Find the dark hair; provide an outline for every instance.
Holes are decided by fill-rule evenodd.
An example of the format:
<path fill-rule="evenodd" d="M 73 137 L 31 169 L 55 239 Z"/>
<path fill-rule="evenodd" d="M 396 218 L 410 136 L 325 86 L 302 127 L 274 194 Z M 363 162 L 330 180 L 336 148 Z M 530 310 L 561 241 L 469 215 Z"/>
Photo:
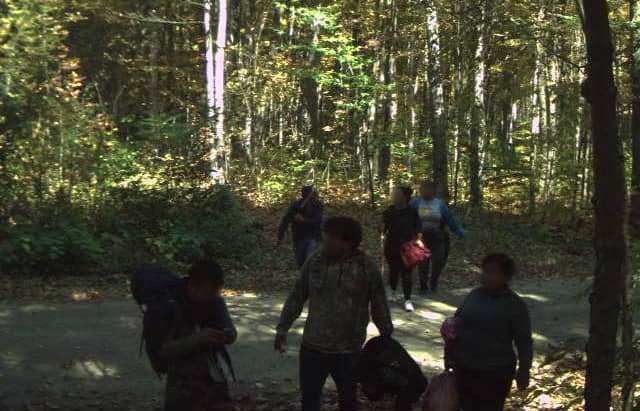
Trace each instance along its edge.
<path fill-rule="evenodd" d="M 411 198 L 413 194 L 413 189 L 409 187 L 405 186 L 400 186 L 395 189 L 399 191 L 406 197 L 407 201 L 411 200 Z"/>
<path fill-rule="evenodd" d="M 489 264 L 496 264 L 507 278 L 510 279 L 515 275 L 516 271 L 516 267 L 515 263 L 513 259 L 507 255 L 503 253 L 494 253 L 485 256 L 482 261 L 482 269 L 486 268 Z"/>
<path fill-rule="evenodd" d="M 315 187 L 311 185 L 309 185 L 301 188 L 301 194 L 303 198 L 305 198 L 309 195 L 313 193 L 315 191 Z"/>
<path fill-rule="evenodd" d="M 354 249 L 358 248 L 362 241 L 362 229 L 360 223 L 351 217 L 339 216 L 329 218 L 324 222 L 323 231 L 327 234 L 337 236 L 349 243 L 352 247 Z"/>
<path fill-rule="evenodd" d="M 196 262 L 192 265 L 189 271 L 190 278 L 195 284 L 200 284 L 208 282 L 213 284 L 215 286 L 222 286 L 224 283 L 224 276 L 223 271 L 219 264 L 213 260 L 208 260 L 204 259 Z"/>

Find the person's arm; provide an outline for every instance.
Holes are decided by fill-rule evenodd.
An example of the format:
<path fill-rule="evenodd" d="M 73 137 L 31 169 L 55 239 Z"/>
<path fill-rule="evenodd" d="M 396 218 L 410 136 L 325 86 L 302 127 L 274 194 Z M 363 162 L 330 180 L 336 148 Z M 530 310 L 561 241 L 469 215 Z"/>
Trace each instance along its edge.
<path fill-rule="evenodd" d="M 225 339 L 224 344 L 228 345 L 232 344 L 236 341 L 237 337 L 237 331 L 229 313 L 225 300 L 222 298 L 220 298 L 219 303 L 219 309 L 222 314 L 223 320 L 223 330 L 225 335 Z"/>
<path fill-rule="evenodd" d="M 449 340 L 443 336 L 445 340 L 444 355 L 444 360 L 445 370 L 455 369 L 456 365 L 455 360 L 455 353 L 458 348 L 457 340 Z M 461 318 L 461 311 L 468 297 L 467 296 L 456 310 L 452 318 Z"/>
<path fill-rule="evenodd" d="M 417 209 L 413 208 L 414 213 L 413 214 L 413 218 L 414 222 L 413 222 L 415 238 L 421 240 L 422 238 L 422 222 L 417 210 Z"/>
<path fill-rule="evenodd" d="M 294 217 L 298 211 L 298 202 L 295 202 L 290 205 L 285 214 L 281 220 L 278 230 L 278 241 L 283 241 L 286 231 L 293 220 Z"/>
<path fill-rule="evenodd" d="M 450 228 L 454 233 L 460 237 L 465 237 L 466 232 L 458 223 L 453 216 L 453 215 L 447 205 L 442 201 L 440 205 L 440 209 L 441 215 L 444 221 Z"/>
<path fill-rule="evenodd" d="M 511 326 L 513 331 L 514 339 L 518 354 L 518 370 L 516 376 L 517 387 L 522 390 L 528 388 L 533 355 L 533 345 L 530 316 L 525 301 L 518 301 L 518 306 L 515 311 Z"/>
<path fill-rule="evenodd" d="M 206 329 L 196 334 L 177 339 L 175 338 L 178 321 L 177 307 L 173 305 L 167 305 L 150 313 L 149 312 L 145 321 L 145 339 L 148 351 L 154 352 L 166 361 L 168 361 L 188 354 L 196 350 L 201 349 L 209 345 L 222 344 L 224 340 L 224 333 L 220 330 Z"/>
<path fill-rule="evenodd" d="M 307 299 L 309 295 L 309 289 L 308 285 L 309 277 L 309 272 L 308 265 L 311 259 L 302 266 L 301 274 L 287 298 L 282 310 L 276 330 L 278 336 L 286 336 L 293 323 L 300 315 Z"/>
<path fill-rule="evenodd" d="M 390 336 L 393 331 L 393 326 L 385 292 L 382 277 L 375 262 L 371 260 L 367 262 L 366 268 L 369 272 L 371 280 L 370 299 L 371 318 L 378 329 L 381 336 Z"/>
<path fill-rule="evenodd" d="M 201 348 L 205 345 L 203 342 L 203 336 L 200 334 L 195 334 L 193 335 L 174 340 L 168 339 L 163 343 L 159 353 L 165 360 L 169 360 L 186 355 Z M 217 330 L 209 330 L 213 332 Z M 219 331 L 217 332 L 221 333 L 223 332 Z"/>
<path fill-rule="evenodd" d="M 388 209 L 383 212 L 381 226 L 381 232 L 385 234 L 385 235 L 388 233 L 390 225 L 390 214 L 389 209 Z"/>

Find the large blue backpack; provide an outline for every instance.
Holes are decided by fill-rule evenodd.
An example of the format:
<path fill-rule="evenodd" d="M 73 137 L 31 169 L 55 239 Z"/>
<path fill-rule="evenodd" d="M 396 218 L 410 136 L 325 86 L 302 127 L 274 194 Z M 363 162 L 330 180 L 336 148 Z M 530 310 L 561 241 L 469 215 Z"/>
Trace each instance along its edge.
<path fill-rule="evenodd" d="M 185 283 L 186 279 L 179 276 L 163 266 L 156 264 L 149 264 L 139 268 L 131 275 L 131 292 L 134 299 L 138 304 L 143 314 L 143 327 L 139 350 L 141 356 L 144 347 L 151 366 L 160 378 L 167 373 L 168 365 L 159 354 L 161 342 L 158 337 L 158 329 L 163 329 L 167 322 L 175 323 L 184 320 L 177 300 L 178 288 Z M 236 379 L 231 358 L 226 348 L 222 347 L 221 354 L 229 369 L 234 381 Z M 210 327 L 217 328 L 217 324 L 213 323 Z"/>
<path fill-rule="evenodd" d="M 154 323 L 170 317 L 175 309 L 175 290 L 185 280 L 168 269 L 158 264 L 150 264 L 138 268 L 132 275 L 130 281 L 132 296 L 140 308 L 143 315 L 143 327 L 139 350 L 141 355 L 144 347 L 152 367 L 159 377 L 167 372 L 167 364 L 162 359 L 158 352 L 158 348 L 153 342 L 154 332 L 156 328 Z"/>

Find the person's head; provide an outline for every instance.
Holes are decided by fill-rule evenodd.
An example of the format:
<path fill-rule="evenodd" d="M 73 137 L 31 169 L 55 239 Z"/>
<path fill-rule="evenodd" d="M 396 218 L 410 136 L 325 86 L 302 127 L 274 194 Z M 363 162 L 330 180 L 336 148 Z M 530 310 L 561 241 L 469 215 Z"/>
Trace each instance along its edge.
<path fill-rule="evenodd" d="M 432 181 L 428 180 L 426 180 L 421 183 L 420 188 L 420 195 L 424 198 L 428 200 L 432 199 L 434 198 L 436 194 L 435 185 Z"/>
<path fill-rule="evenodd" d="M 333 259 L 339 259 L 350 255 L 360 246 L 362 239 L 362 229 L 359 223 L 351 217 L 331 217 L 324 222 L 323 229 L 324 234 L 323 243 L 323 251 L 326 256 Z"/>
<path fill-rule="evenodd" d="M 204 304 L 210 303 L 220 292 L 224 284 L 224 277 L 222 268 L 214 260 L 200 260 L 193 264 L 189 271 L 189 279 L 187 285 L 187 290 L 189 298 L 195 303 Z"/>
<path fill-rule="evenodd" d="M 394 205 L 398 207 L 406 207 L 409 202 L 413 193 L 412 189 L 408 187 L 396 187 L 393 191 L 392 196 L 392 200 Z"/>
<path fill-rule="evenodd" d="M 316 195 L 316 191 L 314 187 L 315 186 L 309 185 L 307 186 L 302 187 L 301 192 L 302 199 L 303 198 L 307 198 L 307 197 Z"/>
<path fill-rule="evenodd" d="M 515 274 L 516 270 L 515 262 L 508 255 L 501 253 L 496 253 L 485 256 L 482 262 L 482 267 L 481 282 L 484 287 L 490 289 L 500 289 L 506 287 Z"/>

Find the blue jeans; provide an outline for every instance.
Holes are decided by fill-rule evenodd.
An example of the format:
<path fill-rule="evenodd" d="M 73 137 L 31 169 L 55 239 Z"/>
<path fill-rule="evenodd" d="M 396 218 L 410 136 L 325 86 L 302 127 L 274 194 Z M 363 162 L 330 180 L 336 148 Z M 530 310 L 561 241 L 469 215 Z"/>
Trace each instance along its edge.
<path fill-rule="evenodd" d="M 299 268 L 305 263 L 308 258 L 316 249 L 318 244 L 317 240 L 310 238 L 304 238 L 295 242 L 294 243 L 294 250 L 296 262 Z"/>
<path fill-rule="evenodd" d="M 337 388 L 341 411 L 355 411 L 357 407 L 356 384 L 353 373 L 353 368 L 358 354 L 326 354 L 301 346 L 299 361 L 300 373 L 300 386 L 302 394 L 302 411 L 320 411 L 322 391 L 328 375 L 332 376 Z"/>

